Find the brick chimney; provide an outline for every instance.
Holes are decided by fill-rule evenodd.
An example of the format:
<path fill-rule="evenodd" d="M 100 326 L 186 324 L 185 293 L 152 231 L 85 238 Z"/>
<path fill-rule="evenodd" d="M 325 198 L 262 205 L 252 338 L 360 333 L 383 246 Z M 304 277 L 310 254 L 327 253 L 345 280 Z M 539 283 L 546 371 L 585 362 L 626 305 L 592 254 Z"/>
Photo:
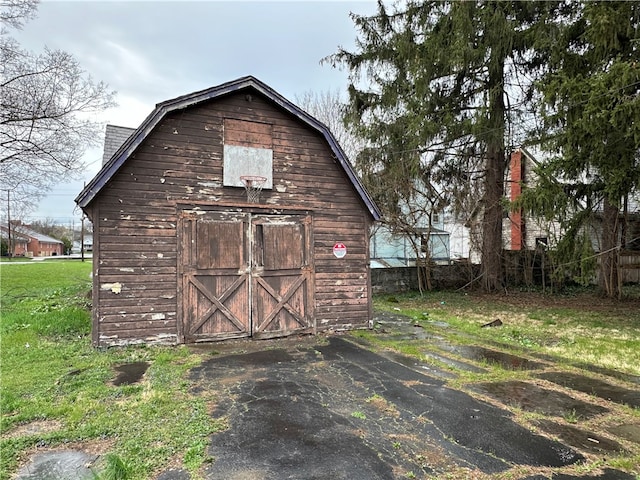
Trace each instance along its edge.
<path fill-rule="evenodd" d="M 524 166 L 522 160 L 522 152 L 519 148 L 511 152 L 510 165 L 510 200 L 513 201 L 520 197 L 522 190 L 521 183 L 524 179 Z M 525 247 L 524 242 L 525 227 L 522 212 L 521 210 L 517 210 L 510 213 L 511 245 L 511 250 L 521 250 Z"/>

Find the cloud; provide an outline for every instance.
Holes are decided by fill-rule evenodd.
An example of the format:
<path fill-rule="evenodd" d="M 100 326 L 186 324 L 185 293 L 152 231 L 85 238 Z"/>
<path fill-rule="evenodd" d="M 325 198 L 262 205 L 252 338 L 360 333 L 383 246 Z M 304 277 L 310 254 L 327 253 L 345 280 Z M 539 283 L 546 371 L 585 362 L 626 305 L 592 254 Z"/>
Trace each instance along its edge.
<path fill-rule="evenodd" d="M 120 94 L 118 97 L 118 106 L 104 113 L 101 120 L 106 123 L 134 128 L 137 128 L 142 122 L 151 112 L 155 106 L 154 102 L 141 100 L 138 96 Z"/>
<path fill-rule="evenodd" d="M 111 83 L 118 88 L 135 85 L 143 86 L 156 85 L 163 80 L 154 67 L 144 56 L 137 52 L 133 47 L 124 45 L 114 40 L 104 39 L 102 43 L 104 51 L 100 53 L 100 59 L 96 56 L 91 57 L 92 70 L 102 70 L 104 74 L 100 77 L 109 77 Z"/>

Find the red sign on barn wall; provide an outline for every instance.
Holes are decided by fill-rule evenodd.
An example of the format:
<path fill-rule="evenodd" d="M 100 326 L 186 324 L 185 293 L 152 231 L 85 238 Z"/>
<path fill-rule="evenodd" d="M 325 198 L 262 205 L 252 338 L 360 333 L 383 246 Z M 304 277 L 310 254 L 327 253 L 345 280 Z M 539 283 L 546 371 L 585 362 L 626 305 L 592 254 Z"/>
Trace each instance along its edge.
<path fill-rule="evenodd" d="M 342 243 L 336 243 L 333 248 L 333 252 L 334 256 L 338 258 L 342 258 L 346 255 L 347 251 L 347 250 L 346 246 Z"/>

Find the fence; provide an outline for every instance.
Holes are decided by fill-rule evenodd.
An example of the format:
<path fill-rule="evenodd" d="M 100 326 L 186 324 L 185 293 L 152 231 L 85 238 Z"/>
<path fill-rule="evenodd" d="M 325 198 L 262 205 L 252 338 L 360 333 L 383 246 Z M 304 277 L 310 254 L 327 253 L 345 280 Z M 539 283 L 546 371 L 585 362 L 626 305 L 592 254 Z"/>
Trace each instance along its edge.
<path fill-rule="evenodd" d="M 640 252 L 632 251 L 622 251 L 620 254 L 619 268 L 622 276 L 623 283 L 640 283 Z"/>
<path fill-rule="evenodd" d="M 394 293 L 398 292 L 419 290 L 418 267 L 414 266 L 408 267 L 378 268 L 371 269 L 372 288 L 374 293 Z M 458 262 L 448 265 L 430 265 L 431 282 L 433 289 L 455 289 L 463 287 L 477 277 L 479 271 L 479 267 L 466 262 Z"/>
<path fill-rule="evenodd" d="M 551 285 L 549 277 L 551 270 L 548 260 L 542 251 L 503 251 L 505 278 L 507 286 L 538 285 Z M 371 269 L 372 287 L 374 293 L 390 293 L 419 290 L 418 275 L 418 267 L 409 267 L 379 268 Z M 450 265 L 430 265 L 432 284 L 433 289 L 455 289 L 463 287 L 478 278 L 480 270 L 479 265 L 473 265 L 467 262 L 457 262 Z M 620 255 L 619 268 L 623 283 L 640 283 L 640 252 L 632 251 L 623 251 Z M 597 283 L 597 278 L 594 274 L 593 284 Z"/>

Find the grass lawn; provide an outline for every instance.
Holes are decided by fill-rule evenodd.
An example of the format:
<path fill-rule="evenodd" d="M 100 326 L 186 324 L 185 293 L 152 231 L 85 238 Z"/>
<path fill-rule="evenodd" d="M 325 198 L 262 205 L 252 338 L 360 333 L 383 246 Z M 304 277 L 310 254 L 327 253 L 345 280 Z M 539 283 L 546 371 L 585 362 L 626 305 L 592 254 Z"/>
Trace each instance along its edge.
<path fill-rule="evenodd" d="M 196 472 L 207 459 L 205 452 L 209 435 L 223 427 L 208 415 L 208 399 L 190 394 L 185 376 L 189 369 L 200 363 L 201 358 L 185 348 L 142 347 L 101 350 L 91 347 L 89 301 L 91 262 L 57 261 L 0 266 L 1 338 L 1 434 L 0 479 L 5 480 L 37 448 L 81 445 L 84 449 L 105 455 L 107 461 L 96 470 L 97 478 L 146 479 L 173 464 Z M 116 364 L 145 360 L 150 366 L 141 384 L 111 386 Z M 38 432 L 23 434 L 20 429 L 28 425 L 38 425 Z"/>
<path fill-rule="evenodd" d="M 185 347 L 139 347 L 99 349 L 90 346 L 90 262 L 56 260 L 21 264 L 0 264 L 0 369 L 1 441 L 0 480 L 8 480 L 36 449 L 57 448 L 79 448 L 102 456 L 105 460 L 96 469 L 96 479 L 149 479 L 171 466 L 188 469 L 196 480 L 202 465 L 212 460 L 205 454 L 210 435 L 225 428 L 224 421 L 214 419 L 210 414 L 216 402 L 215 392 L 192 394 L 187 376 L 189 370 L 203 361 L 203 356 Z M 526 294 L 486 296 L 451 292 L 435 292 L 426 294 L 383 295 L 375 299 L 375 310 L 399 313 L 411 317 L 415 323 L 457 344 L 500 345 L 503 350 L 526 348 L 530 352 L 551 355 L 569 370 L 575 363 L 587 363 L 629 374 L 640 375 L 640 304 L 636 299 L 620 303 L 597 298 L 589 292 L 560 297 Z M 351 333 L 380 348 L 391 348 L 409 355 L 420 356 L 426 344 L 379 335 L 372 331 L 359 331 Z M 150 366 L 141 383 L 113 386 L 116 365 L 141 361 Z M 637 453 L 610 461 L 611 465 L 631 471 L 640 460 Z M 450 385 L 462 388 L 468 383 L 482 380 L 467 372 Z M 640 411 L 626 408 L 621 414 L 640 424 Z M 500 328 L 478 328 L 497 317 L 504 323 Z M 492 377 L 517 378 L 522 372 L 496 372 Z M 444 321 L 453 328 L 438 328 Z"/>
<path fill-rule="evenodd" d="M 487 295 L 459 292 L 429 292 L 422 295 L 417 293 L 379 296 L 375 301 L 375 309 L 401 313 L 428 327 L 434 321 L 443 321 L 454 327 L 454 340 L 458 343 L 500 342 L 515 348 L 523 347 L 551 355 L 561 361 L 576 363 L 581 362 L 640 376 L 640 302 L 636 297 L 621 301 L 600 298 L 592 290 L 583 290 L 570 294 L 553 296 L 524 292 L 508 295 Z M 499 318 L 504 325 L 497 329 L 478 327 Z"/>

